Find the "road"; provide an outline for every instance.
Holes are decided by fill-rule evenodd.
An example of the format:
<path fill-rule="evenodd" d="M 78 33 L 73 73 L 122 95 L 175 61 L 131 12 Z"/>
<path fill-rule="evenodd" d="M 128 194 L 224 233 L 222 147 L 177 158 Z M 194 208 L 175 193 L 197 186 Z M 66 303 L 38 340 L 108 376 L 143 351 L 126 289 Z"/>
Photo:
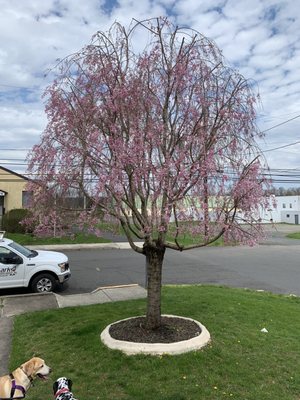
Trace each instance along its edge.
<path fill-rule="evenodd" d="M 292 231 L 299 231 L 299 226 L 284 225 L 280 230 L 269 228 L 268 237 L 264 244 L 254 247 L 239 246 L 235 247 L 210 247 L 183 252 L 167 251 L 165 258 L 163 270 L 163 284 L 188 284 L 192 283 L 209 284 L 218 284 L 246 288 L 267 290 L 276 293 L 292 293 L 300 296 L 300 240 L 285 239 L 285 235 Z M 58 292 L 62 295 L 91 292 L 99 287 L 137 283 L 143 286 L 145 282 L 145 261 L 144 256 L 138 254 L 131 250 L 73 250 L 64 252 L 69 256 L 72 275 L 70 280 L 63 289 Z M 26 289 L 2 290 L 0 295 L 24 293 Z"/>
<path fill-rule="evenodd" d="M 228 285 L 228 286 L 267 290 L 277 293 L 291 293 L 300 295 L 300 241 L 293 242 L 289 245 L 262 245 L 255 247 L 240 246 L 236 247 L 213 247 L 198 249 L 186 252 L 167 251 L 165 258 L 163 270 L 163 284 L 178 284 L 201 283 Z M 145 258 L 131 250 L 82 250 L 66 252 L 69 257 L 72 270 L 72 277 L 69 284 L 61 294 L 88 292 L 102 286 L 117 285 L 136 283 L 144 286 L 145 280 Z"/>

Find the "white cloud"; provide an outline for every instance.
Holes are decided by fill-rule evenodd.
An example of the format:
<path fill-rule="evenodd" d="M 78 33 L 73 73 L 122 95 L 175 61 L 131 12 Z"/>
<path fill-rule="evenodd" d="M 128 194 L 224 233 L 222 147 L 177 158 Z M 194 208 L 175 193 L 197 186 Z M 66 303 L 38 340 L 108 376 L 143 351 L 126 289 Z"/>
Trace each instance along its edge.
<path fill-rule="evenodd" d="M 1 149 L 7 146 L 22 147 L 25 143 L 27 148 L 37 142 L 46 122 L 41 95 L 51 76 L 44 77 L 44 73 L 55 64 L 55 60 L 78 50 L 90 41 L 92 35 L 98 30 L 107 30 L 115 20 L 128 26 L 132 18 L 143 19 L 170 14 L 178 25 L 189 26 L 214 40 L 221 49 L 227 61 L 246 77 L 257 81 L 261 93 L 263 109 L 258 111 L 264 114 L 264 118 L 259 119 L 258 123 L 262 130 L 278 123 L 277 115 L 281 115 L 280 122 L 300 113 L 300 18 L 297 1 L 291 0 L 254 0 L 250 1 L 222 0 L 89 0 L 82 1 L 74 0 L 0 0 L 0 44 L 0 109 L 2 117 L 0 123 Z M 298 137 L 300 119 L 267 132 L 266 142 L 275 139 L 283 144 Z M 273 153 L 267 153 L 270 163 L 277 166 L 282 162 L 286 167 L 300 164 L 296 153 L 291 151 L 276 152 L 276 161 Z M 0 150 L 0 160 L 4 156 Z"/>

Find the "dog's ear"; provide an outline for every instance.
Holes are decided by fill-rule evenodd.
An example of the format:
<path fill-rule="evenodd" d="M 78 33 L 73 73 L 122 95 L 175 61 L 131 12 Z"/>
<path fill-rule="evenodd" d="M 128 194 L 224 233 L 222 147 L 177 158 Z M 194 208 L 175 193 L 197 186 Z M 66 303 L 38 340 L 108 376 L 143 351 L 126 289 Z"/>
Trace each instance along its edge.
<path fill-rule="evenodd" d="M 33 378 L 34 378 L 38 371 L 43 367 L 45 363 L 44 360 L 38 357 L 33 357 L 33 358 L 26 362 L 21 365 L 21 367 L 28 377 Z"/>
<path fill-rule="evenodd" d="M 72 389 L 72 384 L 73 384 L 72 380 L 68 378 L 68 385 L 70 392 Z"/>
<path fill-rule="evenodd" d="M 28 377 L 32 377 L 35 369 L 35 358 L 33 358 L 28 361 L 22 364 L 21 367 L 25 373 Z"/>
<path fill-rule="evenodd" d="M 56 380 L 53 384 L 53 390 L 54 396 L 58 390 L 58 383 Z"/>

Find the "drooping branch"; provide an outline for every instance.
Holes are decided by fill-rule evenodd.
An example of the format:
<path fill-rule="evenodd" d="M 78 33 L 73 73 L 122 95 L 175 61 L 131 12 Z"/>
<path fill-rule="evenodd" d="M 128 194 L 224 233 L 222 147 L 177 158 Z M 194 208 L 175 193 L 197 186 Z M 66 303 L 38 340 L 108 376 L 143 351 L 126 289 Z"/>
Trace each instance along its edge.
<path fill-rule="evenodd" d="M 83 210 L 86 215 L 82 220 L 94 219 L 98 211 L 120 222 L 133 249 L 135 238 L 179 250 L 190 248 L 181 242 L 185 232 L 194 237 L 193 248 L 208 245 L 230 231 L 230 236 L 242 241 L 253 231 L 240 226 L 240 221 L 253 225 L 259 221 L 255 216 L 263 201 L 265 179 L 262 174 L 263 158 L 257 158 L 258 147 L 255 140 L 260 134 L 255 125 L 255 108 L 256 96 L 247 80 L 227 65 L 215 43 L 197 32 L 173 26 L 165 17 L 152 20 L 136 21 L 127 29 L 116 22 L 107 33 L 98 31 L 92 38 L 92 42 L 81 51 L 66 58 L 59 64 L 57 80 L 46 90 L 48 123 L 40 144 L 29 156 L 29 172 L 38 177 L 45 187 L 55 188 L 56 196 L 62 196 L 70 190 L 77 190 L 89 199 L 89 210 Z M 134 47 L 142 28 L 148 40 L 143 49 Z M 43 197 L 40 191 L 35 201 L 39 203 L 38 212 L 42 211 Z M 62 202 L 56 203 L 57 214 Z M 65 202 L 60 214 L 65 213 Z"/>

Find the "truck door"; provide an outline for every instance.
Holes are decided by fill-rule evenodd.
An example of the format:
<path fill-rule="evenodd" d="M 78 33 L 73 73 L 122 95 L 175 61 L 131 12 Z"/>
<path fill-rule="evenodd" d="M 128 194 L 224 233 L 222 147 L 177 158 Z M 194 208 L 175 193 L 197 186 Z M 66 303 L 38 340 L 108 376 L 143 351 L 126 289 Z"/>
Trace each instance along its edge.
<path fill-rule="evenodd" d="M 24 286 L 24 281 L 25 267 L 24 260 L 18 255 L 5 247 L 0 246 L 0 288 L 20 287 Z"/>

